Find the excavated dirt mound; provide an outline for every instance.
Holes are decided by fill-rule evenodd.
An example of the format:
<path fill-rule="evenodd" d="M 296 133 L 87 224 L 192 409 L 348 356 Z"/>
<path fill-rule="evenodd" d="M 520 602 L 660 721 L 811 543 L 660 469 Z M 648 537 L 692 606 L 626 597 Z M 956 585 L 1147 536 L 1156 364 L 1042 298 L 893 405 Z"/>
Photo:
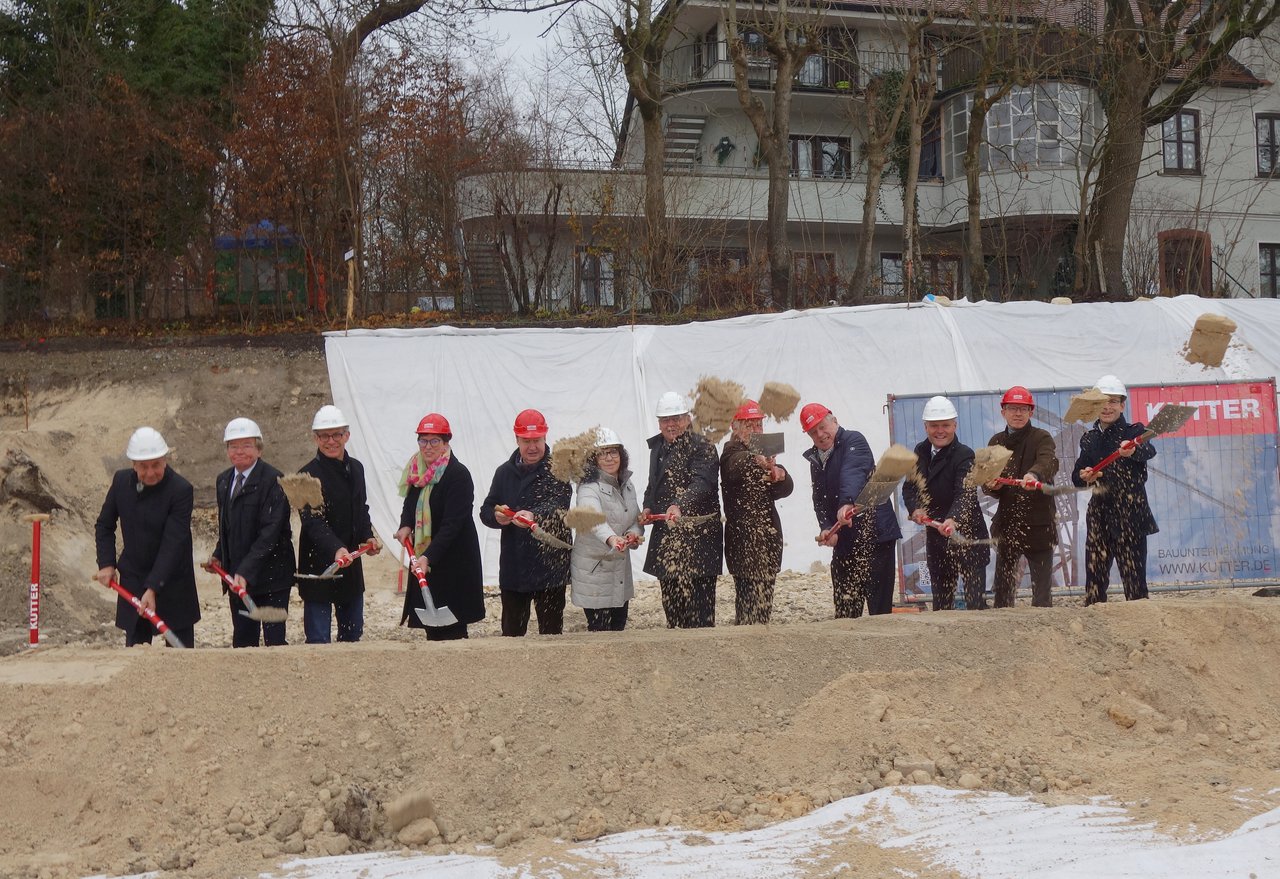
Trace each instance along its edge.
<path fill-rule="evenodd" d="M 580 611 L 567 609 L 565 636 L 499 639 L 496 595 L 469 642 L 426 644 L 421 633 L 398 628 L 400 571 L 394 547 L 367 562 L 366 641 L 355 645 L 303 646 L 296 600 L 291 610 L 288 648 L 230 651 L 230 617 L 215 578 L 199 573 L 203 614 L 194 651 L 122 647 L 109 593 L 88 581 L 94 566 L 92 523 L 130 430 L 151 422 L 177 450 L 175 466 L 197 485 L 196 557 L 207 554 L 213 539 L 212 477 L 226 466 L 220 431 L 229 418 L 250 411 L 266 433 L 266 459 L 289 472 L 315 453 L 306 425 L 329 391 L 319 350 L 246 350 L 222 347 L 127 353 L 15 354 L 0 413 L 0 617 L 6 655 L 0 665 L 0 877 L 68 877 L 158 869 L 195 877 L 255 876 L 294 856 L 377 850 L 469 851 L 491 844 L 513 864 L 552 850 L 552 839 L 584 839 L 629 828 L 676 824 L 709 830 L 758 827 L 860 791 L 906 782 L 1029 793 L 1054 804 L 1110 795 L 1165 832 L 1195 835 L 1229 830 L 1280 803 L 1280 666 L 1275 661 L 1280 602 L 1234 592 L 1045 610 L 925 613 L 833 622 L 828 572 L 784 573 L 778 582 L 772 626 L 734 628 L 732 585 L 721 578 L 715 630 L 666 631 L 656 585 L 640 582 L 625 633 L 587 634 Z M 44 533 L 45 645 L 25 650 L 30 529 L 21 516 L 51 511 Z M 871 876 L 923 868 L 911 851 L 866 849 L 855 860 Z"/>

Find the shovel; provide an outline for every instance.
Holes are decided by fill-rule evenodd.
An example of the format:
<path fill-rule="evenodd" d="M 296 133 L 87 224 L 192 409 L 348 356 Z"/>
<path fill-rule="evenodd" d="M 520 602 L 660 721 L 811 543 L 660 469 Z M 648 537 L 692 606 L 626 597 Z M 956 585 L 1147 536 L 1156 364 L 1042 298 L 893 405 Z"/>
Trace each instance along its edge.
<path fill-rule="evenodd" d="M 119 584 L 116 580 L 112 579 L 108 585 L 135 608 L 140 615 L 151 623 L 171 647 L 182 648 L 186 646 L 169 628 L 165 622 L 152 610 L 143 605 L 140 599 L 135 596 Z"/>
<path fill-rule="evenodd" d="M 437 608 L 432 597 L 425 573 L 419 565 L 412 546 L 406 537 L 402 542 L 409 554 L 409 568 L 418 581 L 425 606 L 421 608 L 414 608 L 419 619 L 425 626 L 434 627 L 442 627 L 454 625 L 459 622 L 454 613 L 446 606 L 441 606 Z"/>
<path fill-rule="evenodd" d="M 877 463 L 873 472 L 855 500 L 855 505 L 864 510 L 869 509 L 887 501 L 893 496 L 902 480 L 917 468 L 917 454 L 904 446 L 896 444 L 888 448 Z"/>
<path fill-rule="evenodd" d="M 1035 480 L 1028 480 L 999 477 L 994 480 L 999 485 L 1021 488 L 1032 491 L 1037 491 L 1050 496 L 1079 492 L 1089 491 L 1093 488 L 1089 486 L 1081 488 L 1069 483 L 1063 484 L 1048 484 Z"/>
<path fill-rule="evenodd" d="M 548 533 L 531 517 L 518 515 L 507 506 L 508 505 L 495 505 L 494 511 L 502 514 L 523 525 L 529 529 L 535 539 L 557 549 L 571 550 L 573 546 Z"/>
<path fill-rule="evenodd" d="M 287 621 L 288 616 L 287 608 L 259 607 L 252 599 L 245 588 L 239 585 L 232 576 L 216 563 L 211 561 L 206 564 L 206 569 L 218 575 L 225 585 L 239 597 L 246 609 L 238 613 L 254 621 L 266 623 L 275 623 Z"/>
<path fill-rule="evenodd" d="M 336 579 L 339 571 L 349 566 L 359 557 L 371 551 L 379 545 L 375 537 L 360 546 L 357 550 L 349 553 L 341 559 L 331 563 L 321 574 L 295 574 L 295 579 L 323 580 Z"/>
<path fill-rule="evenodd" d="M 949 533 L 945 531 L 942 522 L 925 517 L 922 524 L 933 528 L 946 537 L 952 543 L 958 546 L 965 547 L 988 545 L 994 545 L 996 541 L 992 538 L 980 539 L 970 538 L 962 534 L 957 530 L 953 530 Z"/>
<path fill-rule="evenodd" d="M 1120 451 L 1135 448 L 1138 444 L 1145 442 L 1158 435 L 1176 432 L 1196 413 L 1196 407 L 1174 404 L 1166 404 L 1152 419 L 1143 433 L 1134 439 L 1121 441 L 1120 448 L 1106 457 L 1091 469 L 1095 473 L 1107 467 L 1120 457 Z"/>

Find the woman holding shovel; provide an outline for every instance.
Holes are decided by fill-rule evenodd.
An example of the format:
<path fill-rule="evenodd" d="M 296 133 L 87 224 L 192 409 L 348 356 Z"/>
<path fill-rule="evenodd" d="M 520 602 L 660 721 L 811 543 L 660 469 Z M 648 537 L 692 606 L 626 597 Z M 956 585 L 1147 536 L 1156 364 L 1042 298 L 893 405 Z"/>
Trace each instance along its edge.
<path fill-rule="evenodd" d="M 1135 442 L 1147 430 L 1144 424 L 1126 422 L 1123 413 L 1128 391 L 1115 375 L 1105 375 L 1097 381 L 1096 388 L 1109 397 L 1095 425 L 1081 437 L 1080 452 L 1072 473 L 1072 482 L 1079 487 L 1094 486 L 1101 489 L 1092 493 L 1087 509 L 1086 576 L 1085 606 L 1106 601 L 1112 561 L 1118 565 L 1127 601 L 1148 598 L 1146 575 L 1147 537 L 1159 531 L 1146 495 L 1147 462 L 1157 454 L 1149 442 Z M 1120 456 L 1104 469 L 1097 466 L 1113 452 Z"/>
<path fill-rule="evenodd" d="M 427 607 L 420 587 L 407 588 L 401 624 L 424 629 L 428 641 L 467 639 L 467 626 L 484 618 L 481 555 L 472 513 L 474 502 L 474 484 L 469 470 L 453 455 L 450 443 L 453 435 L 448 420 L 433 412 L 420 420 L 417 429 L 417 452 L 407 464 L 400 479 L 400 493 L 404 498 L 400 528 L 395 535 L 397 542 L 411 541 L 419 569 L 423 571 L 436 609 L 449 609 L 458 622 L 440 626 L 427 626 L 416 611 Z"/>

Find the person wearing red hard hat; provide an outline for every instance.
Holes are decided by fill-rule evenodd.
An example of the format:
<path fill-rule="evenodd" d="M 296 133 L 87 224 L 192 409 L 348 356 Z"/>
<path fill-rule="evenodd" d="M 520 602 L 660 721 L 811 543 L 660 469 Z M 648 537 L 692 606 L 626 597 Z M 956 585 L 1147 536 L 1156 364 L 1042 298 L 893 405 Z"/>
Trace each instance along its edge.
<path fill-rule="evenodd" d="M 985 572 L 991 556 L 989 545 L 963 546 L 948 540 L 954 532 L 972 540 L 987 539 L 988 530 L 979 505 L 976 487 L 964 484 L 976 458 L 974 450 L 960 442 L 956 434 L 958 415 L 955 405 L 945 396 L 934 396 L 925 403 L 922 414 L 926 439 L 916 446 L 916 478 L 905 480 L 902 490 L 904 505 L 911 520 L 923 526 L 929 519 L 940 525 L 925 529 L 926 561 L 934 610 L 953 610 L 957 580 L 963 580 L 965 608 L 973 610 L 985 609 Z"/>
<path fill-rule="evenodd" d="M 1147 428 L 1143 422 L 1128 423 L 1123 415 L 1128 390 L 1115 375 L 1105 375 L 1094 386 L 1109 398 L 1094 426 L 1081 437 L 1078 457 L 1073 469 L 1072 480 L 1077 487 L 1096 486 L 1102 489 L 1092 493 L 1087 509 L 1086 574 L 1085 606 L 1106 601 L 1113 559 L 1120 572 L 1126 601 L 1148 598 L 1146 575 L 1147 537 L 1159 531 L 1146 494 L 1147 462 L 1157 454 L 1151 442 L 1137 442 Z M 1119 457 L 1104 470 L 1093 469 L 1113 452 Z"/>
<path fill-rule="evenodd" d="M 571 502 L 571 485 L 554 477 L 550 471 L 551 451 L 546 441 L 548 426 L 545 417 L 536 409 L 525 409 L 516 416 L 513 426 L 517 447 L 509 459 L 498 467 L 480 511 L 481 521 L 488 527 L 501 530 L 499 572 L 502 608 L 501 634 L 516 637 L 525 636 L 532 612 L 536 608 L 539 634 L 561 634 L 570 570 L 570 543 L 573 537 L 562 519 Z M 565 546 L 564 550 L 535 539 L 531 523 Z"/>
<path fill-rule="evenodd" d="M 993 605 L 998 608 L 1014 606 L 1018 581 L 1018 564 L 1021 556 L 1027 559 L 1032 581 L 1032 605 L 1038 607 L 1051 607 L 1053 552 L 1057 541 L 1054 498 L 1040 491 L 1019 486 L 1001 486 L 994 480 L 983 485 L 984 492 L 998 499 L 998 507 L 991 524 L 991 534 L 997 540 L 996 561 L 993 588 Z M 1035 407 L 1034 397 L 1025 387 L 1015 386 L 1008 389 L 1001 399 L 1001 414 L 1008 426 L 990 438 L 988 445 L 1007 447 L 1012 453 L 1002 477 L 1045 483 L 1052 482 L 1059 468 L 1053 437 L 1046 431 L 1030 424 Z"/>
<path fill-rule="evenodd" d="M 723 557 L 718 481 L 718 463 L 715 448 L 704 438 L 691 430 L 690 402 L 682 394 L 670 390 L 659 397 L 655 410 L 660 432 L 647 440 L 650 451 L 648 482 L 643 497 L 643 515 L 656 514 L 665 518 L 654 522 L 643 571 L 658 579 L 668 628 L 714 627 L 716 580 L 722 569 Z"/>
<path fill-rule="evenodd" d="M 419 583 L 413 582 L 407 587 L 400 625 L 424 629 L 428 641 L 458 640 L 468 638 L 467 626 L 484 618 L 481 554 L 473 516 L 475 491 L 471 473 L 452 452 L 452 429 L 445 416 L 433 412 L 423 417 L 417 425 L 417 451 L 403 471 L 398 485 L 403 502 L 399 529 L 394 536 L 399 544 L 411 539 L 418 565 L 424 572 L 434 605 L 438 608 L 448 607 L 459 622 L 445 626 L 426 626 L 415 611 L 426 606 Z"/>
<path fill-rule="evenodd" d="M 821 530 L 819 541 L 833 549 L 831 568 L 835 614 L 838 619 L 862 616 L 864 602 L 870 615 L 891 613 L 896 566 L 894 543 L 902 537 L 896 514 L 888 500 L 871 510 L 860 510 L 854 503 L 874 470 L 875 462 L 869 445 L 861 433 L 840 426 L 834 414 L 822 403 L 809 403 L 801 409 L 801 426 L 815 445 L 803 454 L 811 466 L 813 507 Z"/>
<path fill-rule="evenodd" d="M 751 448 L 751 437 L 763 433 L 764 414 L 755 400 L 746 400 L 738 409 L 731 423 L 731 435 L 720 455 L 720 472 L 725 514 L 724 542 L 725 564 L 735 583 L 735 624 L 769 623 L 771 615 L 775 580 L 781 566 L 783 536 L 776 501 L 790 495 L 794 489 L 793 477 L 770 456 L 766 457 Z"/>

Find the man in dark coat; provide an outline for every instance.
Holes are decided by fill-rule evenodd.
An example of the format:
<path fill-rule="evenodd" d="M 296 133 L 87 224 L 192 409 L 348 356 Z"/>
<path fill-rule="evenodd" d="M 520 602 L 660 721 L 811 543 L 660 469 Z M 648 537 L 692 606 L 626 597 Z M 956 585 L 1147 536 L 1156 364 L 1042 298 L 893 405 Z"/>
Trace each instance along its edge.
<path fill-rule="evenodd" d="M 952 542 L 948 537 L 954 532 L 971 539 L 986 539 L 988 532 L 979 504 L 976 487 L 965 487 L 965 480 L 973 466 L 975 452 L 956 438 L 957 411 L 947 397 L 935 396 L 925 403 L 923 418 L 928 439 L 914 447 L 917 458 L 916 478 L 907 480 L 903 487 L 904 504 L 910 518 L 919 524 L 930 518 L 940 526 L 926 528 L 926 557 L 934 611 L 953 609 L 957 578 L 963 578 L 966 609 L 985 609 L 985 572 L 990 559 L 990 546 L 965 547 Z"/>
<path fill-rule="evenodd" d="M 715 449 L 708 441 L 690 431 L 691 421 L 689 402 L 679 393 L 667 392 L 659 399 L 656 411 L 660 432 L 647 440 L 650 451 L 649 477 L 642 503 L 643 513 L 665 515 L 667 519 L 654 523 L 643 570 L 659 580 L 663 606 L 669 628 L 714 627 L 716 579 L 722 571 L 722 538 L 718 484 L 718 463 Z"/>
<path fill-rule="evenodd" d="M 296 567 L 289 519 L 290 507 L 279 480 L 283 473 L 261 459 L 263 440 L 260 428 L 249 418 L 237 418 L 229 422 L 223 435 L 231 467 L 217 476 L 218 538 L 212 560 L 228 572 L 259 606 L 287 609 Z M 233 629 L 233 647 L 286 645 L 286 622 L 257 622 L 240 613 L 245 607 L 239 597 L 231 591 L 229 599 Z M 230 591 L 224 582 L 224 592 Z"/>
<path fill-rule="evenodd" d="M 762 433 L 764 415 L 756 401 L 747 400 L 740 406 L 731 425 L 732 434 L 720 454 L 720 473 L 725 512 L 724 549 L 726 566 L 735 581 L 735 624 L 769 623 L 771 614 L 775 581 L 781 566 L 783 538 L 776 500 L 790 496 L 795 486 L 791 475 L 772 458 L 759 454 L 750 447 L 751 437 Z"/>
<path fill-rule="evenodd" d="M 426 606 L 420 585 L 412 583 L 406 591 L 401 624 L 424 629 L 428 641 L 468 639 L 467 625 L 485 618 L 480 546 L 473 518 L 474 484 L 469 470 L 453 456 L 450 444 L 453 435 L 448 420 L 436 412 L 422 417 L 417 429 L 418 452 L 406 467 L 400 482 L 404 500 L 396 541 L 412 540 L 427 579 L 427 587 L 438 611 L 447 607 L 458 621 L 446 626 L 426 626 L 415 611 Z M 423 504 L 423 491 L 428 492 Z"/>
<path fill-rule="evenodd" d="M 499 572 L 502 607 L 501 635 L 518 637 L 526 635 L 532 607 L 536 607 L 539 634 L 562 634 L 567 585 L 570 579 L 571 532 L 562 519 L 572 500 L 572 486 L 555 478 L 550 471 L 551 451 L 545 440 L 548 429 L 545 418 L 537 410 L 527 409 L 518 414 L 514 427 L 517 449 L 496 471 L 479 516 L 486 526 L 501 530 Z M 563 549 L 538 540 L 532 531 L 534 526 L 564 545 Z"/>
<path fill-rule="evenodd" d="M 994 607 L 1013 607 L 1015 600 L 1019 557 L 1026 556 L 1032 582 L 1032 604 L 1036 607 L 1051 607 L 1053 552 L 1057 542 L 1054 498 L 1039 491 L 1019 486 L 1000 486 L 994 480 L 984 485 L 984 491 L 1000 500 L 991 524 L 991 535 L 997 539 L 996 564 L 993 587 Z M 1013 453 L 1002 475 L 1007 478 L 1052 483 L 1059 467 L 1053 438 L 1046 430 L 1029 425 L 1035 406 L 1033 397 L 1025 387 L 1016 386 L 1009 389 L 1002 398 L 1001 411 L 1008 427 L 990 438 L 988 445 L 1003 446 Z"/>
<path fill-rule="evenodd" d="M 873 472 L 875 463 L 870 447 L 861 433 L 843 428 L 827 407 L 819 403 L 809 403 L 801 409 L 801 425 L 815 445 L 803 454 L 811 465 L 813 507 L 821 530 L 820 543 L 834 549 L 831 568 L 836 618 L 860 617 L 865 601 L 869 615 L 887 614 L 892 611 L 896 564 L 894 544 L 902 535 L 891 503 L 887 500 L 870 510 L 857 509 L 855 501 Z"/>
<path fill-rule="evenodd" d="M 114 578 L 157 615 L 187 648 L 194 646 L 194 624 L 201 619 L 194 572 L 191 525 L 194 488 L 168 465 L 169 448 L 159 433 L 148 426 L 135 431 L 128 444 L 126 454 L 133 466 L 116 472 L 95 525 L 96 556 L 99 569 L 95 578 L 106 587 Z M 125 632 L 126 646 L 150 642 L 157 631 L 128 601 L 117 596 L 115 626 Z M 118 522 L 124 546 L 117 559 L 115 538 Z"/>
<path fill-rule="evenodd" d="M 1143 422 L 1129 424 L 1122 415 L 1128 391 L 1115 375 L 1107 375 L 1098 380 L 1097 388 L 1108 395 L 1108 401 L 1095 425 L 1081 437 L 1079 456 L 1074 466 L 1072 478 L 1075 485 L 1100 487 L 1092 495 L 1087 508 L 1086 579 L 1085 605 L 1106 601 L 1112 561 L 1118 566 L 1127 600 L 1148 598 L 1146 575 L 1147 537 L 1159 531 L 1146 495 L 1147 463 L 1157 454 L 1151 443 L 1133 443 L 1146 430 Z M 1117 450 L 1120 456 L 1105 469 L 1096 472 L 1093 467 Z"/>
<path fill-rule="evenodd" d="M 315 478 L 320 484 L 323 503 L 317 511 L 308 505 L 300 509 L 299 574 L 322 574 L 332 563 L 344 561 L 352 551 L 374 538 L 368 506 L 363 464 L 346 453 L 345 448 L 350 437 L 349 422 L 336 406 L 326 404 L 316 413 L 311 426 L 318 454 L 299 471 Z M 333 579 L 298 579 L 298 592 L 303 601 L 303 620 L 306 643 L 330 643 L 332 618 L 337 613 L 337 641 L 356 642 L 362 637 L 364 617 L 364 584 L 361 558 L 357 557 L 338 571 Z M 376 555 L 381 548 L 375 543 L 369 554 Z"/>

